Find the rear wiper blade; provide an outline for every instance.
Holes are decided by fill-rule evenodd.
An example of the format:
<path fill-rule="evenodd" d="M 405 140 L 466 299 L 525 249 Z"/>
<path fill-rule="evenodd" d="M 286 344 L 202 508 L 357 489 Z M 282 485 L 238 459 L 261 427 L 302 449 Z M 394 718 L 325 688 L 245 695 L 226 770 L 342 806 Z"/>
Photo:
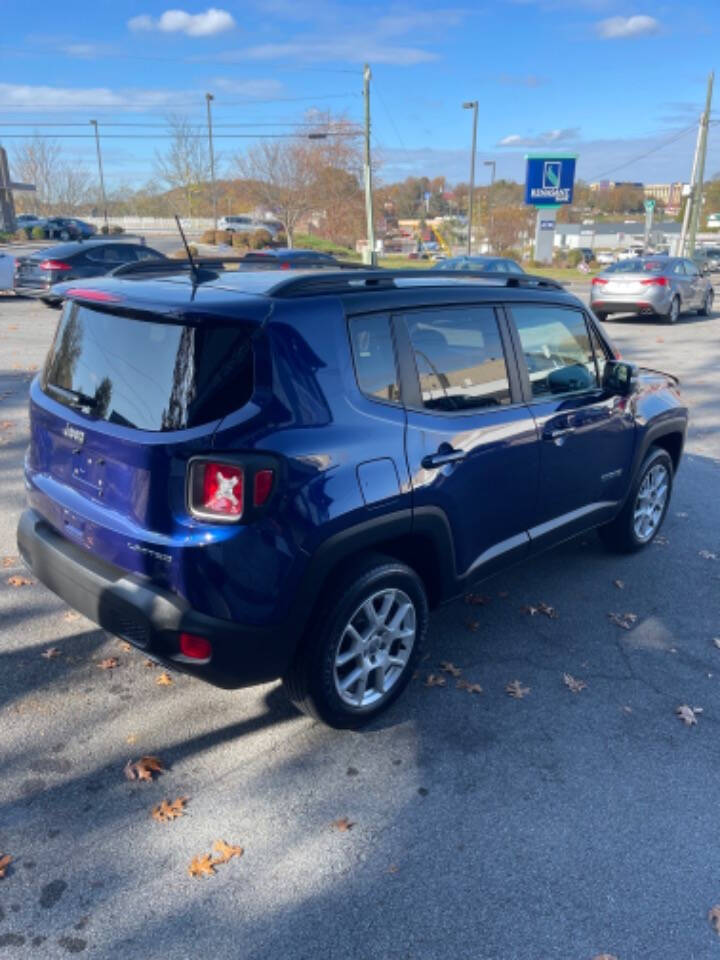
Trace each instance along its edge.
<path fill-rule="evenodd" d="M 50 382 L 46 382 L 46 388 L 60 397 L 68 401 L 72 406 L 89 408 L 91 409 L 97 406 L 97 399 L 81 392 L 59 386 Z"/>

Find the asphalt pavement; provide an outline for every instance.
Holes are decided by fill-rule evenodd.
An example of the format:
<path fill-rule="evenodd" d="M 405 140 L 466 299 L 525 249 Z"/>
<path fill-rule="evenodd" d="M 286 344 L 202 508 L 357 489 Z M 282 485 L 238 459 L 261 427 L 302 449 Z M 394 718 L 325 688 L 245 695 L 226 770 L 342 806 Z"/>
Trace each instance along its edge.
<path fill-rule="evenodd" d="M 622 960 L 705 960 L 720 955 L 720 942 L 706 916 L 720 898 L 718 831 L 720 696 L 720 616 L 720 318 L 684 317 L 676 327 L 648 321 L 609 322 L 606 327 L 626 358 L 680 375 L 693 423 L 661 541 L 632 557 L 607 554 L 592 533 L 480 585 L 483 604 L 455 603 L 434 613 L 421 673 L 389 713 L 364 732 L 335 732 L 294 713 L 276 683 L 238 692 L 222 692 L 180 674 L 160 687 L 160 670 L 74 614 L 41 585 L 16 586 L 15 526 L 23 504 L 22 458 L 27 442 L 27 391 L 33 372 L 41 364 L 58 315 L 40 304 L 8 297 L 0 301 L 0 853 L 14 858 L 0 882 L 0 955 L 57 959 L 74 953 L 100 960 L 171 960 L 212 956 L 246 960 L 436 960 L 587 960 L 605 953 Z M 188 865 L 220 839 L 245 848 L 207 878 L 189 876 Z M 123 766 L 145 754 L 160 756 L 167 770 L 151 783 L 128 782 Z M 445 688 L 423 685 L 448 660 L 484 692 L 468 693 L 448 674 Z M 188 797 L 185 816 L 163 824 L 149 816 L 155 804 Z M 685 726 L 674 712 L 680 704 L 700 709 L 695 726 Z M 520 700 L 509 698 L 504 686 L 517 679 L 530 691 Z M 627 631 L 610 621 L 608 613 L 637 614 Z M 556 608 L 556 619 L 522 610 L 542 602 Z M 562 679 L 566 672 L 587 686 L 574 694 Z M 354 825 L 345 831 L 331 825 L 343 817 Z M 109 656 L 118 658 L 115 669 L 99 667 Z"/>

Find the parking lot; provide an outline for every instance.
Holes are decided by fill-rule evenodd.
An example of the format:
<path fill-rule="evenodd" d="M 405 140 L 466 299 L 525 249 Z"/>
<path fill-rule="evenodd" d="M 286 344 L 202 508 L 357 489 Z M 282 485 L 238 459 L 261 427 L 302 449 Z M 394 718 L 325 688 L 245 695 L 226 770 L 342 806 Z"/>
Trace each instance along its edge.
<path fill-rule="evenodd" d="M 621 960 L 705 960 L 720 949 L 706 914 L 720 899 L 715 841 L 720 774 L 717 759 L 720 716 L 720 318 L 683 317 L 675 327 L 656 321 L 610 321 L 606 328 L 627 359 L 678 374 L 692 413 L 688 441 L 662 537 L 638 556 L 607 554 L 593 533 L 481 584 L 472 603 L 458 602 L 433 613 L 426 658 L 407 692 L 382 719 L 361 733 L 332 731 L 295 713 L 277 684 L 228 693 L 175 673 L 167 686 L 156 683 L 162 671 L 76 615 L 39 584 L 24 584 L 13 533 L 23 504 L 22 460 L 28 437 L 27 394 L 30 380 L 42 362 L 58 313 L 32 301 L 0 296 L 0 637 L 0 853 L 14 858 L 0 886 L 0 946 L 11 956 L 121 958 L 324 958 L 422 960 L 588 960 L 604 953 Z M 220 840 L 245 848 L 208 878 L 188 876 L 188 864 Z M 151 783 L 126 780 L 123 767 L 143 755 L 158 756 L 166 769 Z M 483 692 L 461 690 L 448 672 L 444 686 L 425 686 L 447 660 Z M 165 824 L 151 818 L 153 806 L 186 797 L 185 816 Z M 696 725 L 686 727 L 674 713 L 680 704 L 698 708 Z M 515 679 L 530 690 L 522 699 L 510 698 L 504 688 Z M 564 673 L 587 684 L 576 694 L 563 681 Z M 624 630 L 608 616 L 634 614 Z M 556 618 L 523 608 L 554 607 Z"/>

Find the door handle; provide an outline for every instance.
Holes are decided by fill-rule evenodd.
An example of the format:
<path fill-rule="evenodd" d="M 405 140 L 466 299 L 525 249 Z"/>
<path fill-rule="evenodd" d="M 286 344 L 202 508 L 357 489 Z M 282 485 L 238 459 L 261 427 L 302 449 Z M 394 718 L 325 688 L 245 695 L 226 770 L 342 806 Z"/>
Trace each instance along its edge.
<path fill-rule="evenodd" d="M 557 428 L 546 430 L 544 434 L 544 439 L 554 440 L 574 432 L 575 427 L 573 426 L 562 428 Z"/>
<path fill-rule="evenodd" d="M 427 455 L 423 457 L 421 464 L 424 469 L 430 469 L 439 467 L 446 464 L 460 461 L 465 458 L 466 452 L 462 450 L 455 450 L 451 448 L 450 449 L 439 451 L 434 454 Z"/>

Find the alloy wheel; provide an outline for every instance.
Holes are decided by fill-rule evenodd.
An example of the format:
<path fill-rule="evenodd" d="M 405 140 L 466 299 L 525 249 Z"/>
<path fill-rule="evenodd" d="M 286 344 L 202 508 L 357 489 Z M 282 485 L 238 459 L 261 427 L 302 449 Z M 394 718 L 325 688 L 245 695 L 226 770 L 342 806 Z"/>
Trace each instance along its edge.
<path fill-rule="evenodd" d="M 633 527 L 635 535 L 641 543 L 648 542 L 657 531 L 662 520 L 669 492 L 669 474 L 666 466 L 661 463 L 657 463 L 648 470 L 643 478 L 636 499 L 633 514 Z"/>

